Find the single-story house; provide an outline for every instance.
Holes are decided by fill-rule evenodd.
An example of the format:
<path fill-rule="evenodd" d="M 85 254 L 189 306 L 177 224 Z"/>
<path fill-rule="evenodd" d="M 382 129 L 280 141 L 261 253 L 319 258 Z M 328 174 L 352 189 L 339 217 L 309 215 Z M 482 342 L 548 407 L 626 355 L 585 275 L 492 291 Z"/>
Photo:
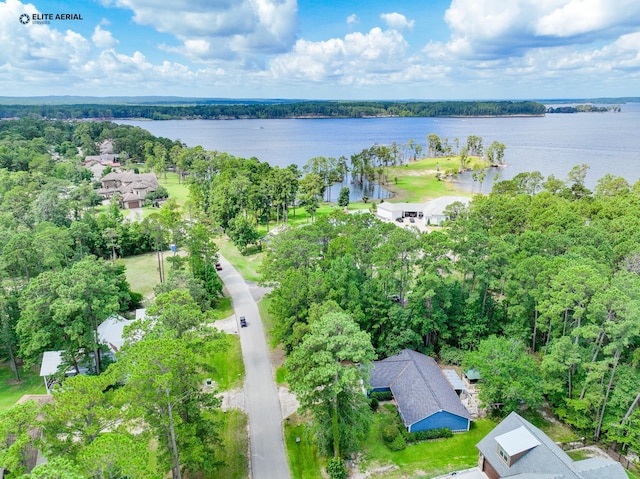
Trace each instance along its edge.
<path fill-rule="evenodd" d="M 592 458 L 576 461 L 572 459 L 544 433 L 513 411 L 497 426 L 476 445 L 479 450 L 479 467 L 489 479 L 513 478 L 522 479 L 624 479 L 628 477 L 622 466 L 616 461 L 600 458 Z"/>
<path fill-rule="evenodd" d="M 399 218 L 411 217 L 418 218 L 424 218 L 425 224 L 436 225 L 440 225 L 449 218 L 444 212 L 448 206 L 456 202 L 468 205 L 471 199 L 467 197 L 455 196 L 444 196 L 424 203 L 397 203 L 383 202 L 377 205 L 376 213 L 379 218 L 391 221 L 395 221 Z"/>
<path fill-rule="evenodd" d="M 113 314 L 99 325 L 97 329 L 98 335 L 98 340 L 100 344 L 104 344 L 108 346 L 113 356 L 115 357 L 115 353 L 122 347 L 125 341 L 123 337 L 124 328 L 132 324 L 135 320 L 128 320 L 117 314 Z"/>
<path fill-rule="evenodd" d="M 409 432 L 441 428 L 448 428 L 455 432 L 468 431 L 470 427 L 471 416 L 462 403 L 452 384 L 448 381 L 438 365 L 433 358 L 405 348 L 400 354 L 382 360 L 373 362 L 370 381 L 371 392 L 391 391 L 404 424 Z"/>
<path fill-rule="evenodd" d="M 109 347 L 109 356 L 115 360 L 115 353 L 121 348 L 124 343 L 123 335 L 124 327 L 130 325 L 135 320 L 128 320 L 117 314 L 113 314 L 99 325 L 97 329 L 99 344 L 103 344 Z M 63 357 L 64 351 L 44 351 L 39 375 L 43 378 L 47 392 L 50 395 L 50 389 L 56 381 L 55 375 L 64 362 Z M 86 357 L 85 362 L 78 366 L 80 374 L 85 374 L 89 372 L 89 368 L 86 364 Z M 72 376 L 76 374 L 75 368 L 69 368 L 65 373 L 66 376 Z M 93 357 L 91 352 L 88 356 Z M 93 360 L 89 359 L 90 363 Z"/>

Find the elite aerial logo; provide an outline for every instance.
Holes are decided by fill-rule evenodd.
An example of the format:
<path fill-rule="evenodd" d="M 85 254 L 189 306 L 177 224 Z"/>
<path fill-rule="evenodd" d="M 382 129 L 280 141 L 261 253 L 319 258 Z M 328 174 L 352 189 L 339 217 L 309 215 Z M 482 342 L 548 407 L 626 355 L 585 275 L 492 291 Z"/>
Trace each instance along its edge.
<path fill-rule="evenodd" d="M 36 13 L 30 14 L 24 13 L 20 15 L 19 20 L 21 24 L 26 25 L 30 23 L 35 24 L 51 24 L 51 21 L 65 21 L 84 20 L 82 14 L 76 13 Z"/>

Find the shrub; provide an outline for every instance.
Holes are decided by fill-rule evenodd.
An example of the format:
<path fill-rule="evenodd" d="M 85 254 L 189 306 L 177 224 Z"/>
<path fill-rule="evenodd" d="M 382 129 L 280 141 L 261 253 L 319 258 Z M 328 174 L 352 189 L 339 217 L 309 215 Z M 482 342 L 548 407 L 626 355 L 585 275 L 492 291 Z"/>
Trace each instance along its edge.
<path fill-rule="evenodd" d="M 389 444 L 393 442 L 397 437 L 401 435 L 401 432 L 395 424 L 391 424 L 382 428 L 382 438 L 385 443 Z"/>
<path fill-rule="evenodd" d="M 328 461 L 327 467 L 327 472 L 331 479 L 347 479 L 348 472 L 342 460 L 337 458 L 333 458 Z"/>
<path fill-rule="evenodd" d="M 439 356 L 442 362 L 446 364 L 457 365 L 461 365 L 465 355 L 465 352 L 461 349 L 445 345 L 443 345 L 440 350 Z"/>
<path fill-rule="evenodd" d="M 420 441 L 451 437 L 453 434 L 450 428 L 439 428 L 438 429 L 434 429 L 422 431 L 407 433 L 406 438 L 407 442 L 411 443 Z"/>
<path fill-rule="evenodd" d="M 370 407 L 373 412 L 377 411 L 377 410 L 379 406 L 379 402 L 375 397 L 370 399 Z"/>
<path fill-rule="evenodd" d="M 392 393 L 389 391 L 384 391 L 380 392 L 374 392 L 370 393 L 370 397 L 373 398 L 377 399 L 379 401 L 387 401 L 392 399 L 393 397 Z"/>
<path fill-rule="evenodd" d="M 407 444 L 402 434 L 398 434 L 394 440 L 386 446 L 392 451 L 400 451 L 406 448 Z"/>

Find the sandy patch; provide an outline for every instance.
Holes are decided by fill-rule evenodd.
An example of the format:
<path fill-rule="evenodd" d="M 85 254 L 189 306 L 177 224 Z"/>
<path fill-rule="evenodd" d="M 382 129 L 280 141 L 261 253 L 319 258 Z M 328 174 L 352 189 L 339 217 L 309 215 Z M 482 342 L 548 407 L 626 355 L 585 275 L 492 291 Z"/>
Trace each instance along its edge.
<path fill-rule="evenodd" d="M 232 409 L 239 409 L 245 412 L 245 396 L 243 388 L 237 388 L 231 390 L 225 391 L 219 394 L 222 400 L 221 410 L 225 411 Z"/>
<path fill-rule="evenodd" d="M 299 402 L 294 394 L 290 392 L 288 388 L 283 386 L 278 386 L 278 391 L 280 403 L 282 414 L 283 419 L 287 418 L 293 414 L 298 410 L 300 406 Z"/>
<path fill-rule="evenodd" d="M 224 319 L 215 321 L 211 326 L 222 332 L 229 334 L 238 334 L 238 326 L 235 314 Z"/>

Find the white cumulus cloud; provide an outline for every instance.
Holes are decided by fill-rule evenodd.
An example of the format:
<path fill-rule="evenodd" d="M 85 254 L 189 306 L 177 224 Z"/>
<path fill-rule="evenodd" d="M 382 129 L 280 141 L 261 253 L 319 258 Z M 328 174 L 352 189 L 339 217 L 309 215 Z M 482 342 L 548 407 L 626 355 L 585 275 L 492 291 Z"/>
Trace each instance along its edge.
<path fill-rule="evenodd" d="M 403 15 L 394 11 L 393 13 L 384 13 L 380 15 L 380 18 L 385 21 L 389 28 L 400 30 L 412 30 L 414 26 L 415 22 L 414 20 L 409 20 Z"/>
<path fill-rule="evenodd" d="M 586 44 L 598 40 L 614 40 L 621 34 L 637 31 L 640 24 L 640 2 L 633 0 L 513 0 L 506 2 L 499 0 L 453 0 L 445 15 L 445 19 L 451 30 L 451 38 L 447 47 L 454 53 L 479 58 L 493 58 L 521 55 L 528 50 L 534 48 L 581 44 Z"/>
<path fill-rule="evenodd" d="M 204 0 L 103 0 L 104 5 L 130 9 L 134 12 L 133 20 L 140 25 L 148 25 L 160 32 L 171 34 L 183 43 L 178 47 L 162 47 L 167 50 L 185 55 L 194 60 L 206 62 L 235 57 L 242 59 L 253 55 L 277 53 L 288 50 L 294 43 L 297 24 L 297 0 L 221 0 L 214 2 Z"/>
<path fill-rule="evenodd" d="M 98 24 L 94 30 L 92 37 L 93 44 L 97 47 L 101 49 L 106 49 L 115 47 L 119 42 L 118 40 L 114 38 L 111 32 L 107 30 L 103 30 Z"/>
<path fill-rule="evenodd" d="M 341 83 L 356 83 L 369 81 L 377 75 L 385 75 L 402 70 L 408 45 L 402 35 L 394 30 L 384 31 L 376 26 L 367 33 L 355 32 L 347 35 L 343 38 L 338 38 L 317 42 L 298 40 L 292 51 L 274 58 L 271 63 L 271 71 L 275 78 L 285 80 L 292 79 L 312 81 L 337 81 Z"/>

